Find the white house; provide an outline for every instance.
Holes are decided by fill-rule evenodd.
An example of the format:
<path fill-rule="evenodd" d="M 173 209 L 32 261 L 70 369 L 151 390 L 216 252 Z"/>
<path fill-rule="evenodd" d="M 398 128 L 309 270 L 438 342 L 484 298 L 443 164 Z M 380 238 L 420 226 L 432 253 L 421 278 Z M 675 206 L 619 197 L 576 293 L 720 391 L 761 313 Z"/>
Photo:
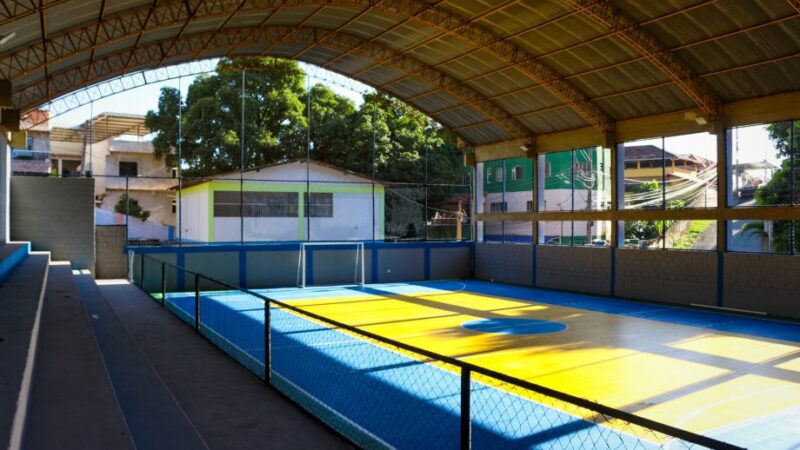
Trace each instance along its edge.
<path fill-rule="evenodd" d="M 384 239 L 384 185 L 367 177 L 335 166 L 313 161 L 307 166 L 305 160 L 292 160 L 244 171 L 241 182 L 239 171 L 218 175 L 212 179 L 186 183 L 179 194 L 179 225 L 183 241 L 210 242 L 233 242 L 298 241 L 302 240 L 331 241 Z M 310 193 L 309 207 L 305 208 L 307 188 Z"/>

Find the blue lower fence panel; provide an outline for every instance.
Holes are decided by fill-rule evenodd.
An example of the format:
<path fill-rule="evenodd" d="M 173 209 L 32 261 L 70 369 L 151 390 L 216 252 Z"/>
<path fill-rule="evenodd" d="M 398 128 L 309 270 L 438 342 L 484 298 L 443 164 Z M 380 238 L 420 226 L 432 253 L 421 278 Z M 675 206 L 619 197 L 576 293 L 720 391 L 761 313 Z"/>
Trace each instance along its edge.
<path fill-rule="evenodd" d="M 278 309 L 272 312 L 272 360 L 273 384 L 347 437 L 362 446 L 370 448 L 459 448 L 460 379 L 449 372 L 393 350 L 361 339 L 291 313 Z"/>
<path fill-rule="evenodd" d="M 270 308 L 271 324 L 271 381 L 273 386 L 361 447 L 411 449 L 427 448 L 454 449 L 460 446 L 461 383 L 460 368 L 440 362 L 429 361 L 418 355 L 341 330 L 279 307 Z M 522 449 L 657 448 L 669 442 L 668 438 L 604 417 L 532 392 L 515 385 L 473 374 L 470 396 L 472 447 L 476 449 Z M 200 301 L 201 332 L 212 342 L 260 377 L 264 377 L 264 301 L 241 291 L 201 292 Z M 193 293 L 169 293 L 165 306 L 189 324 L 194 324 L 195 299 Z"/>

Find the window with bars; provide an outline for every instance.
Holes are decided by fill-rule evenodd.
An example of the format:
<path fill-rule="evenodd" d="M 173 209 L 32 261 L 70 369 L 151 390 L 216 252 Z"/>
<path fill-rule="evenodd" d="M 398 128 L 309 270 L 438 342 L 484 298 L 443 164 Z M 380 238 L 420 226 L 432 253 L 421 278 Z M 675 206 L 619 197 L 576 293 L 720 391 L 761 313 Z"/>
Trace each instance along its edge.
<path fill-rule="evenodd" d="M 298 194 L 291 192 L 254 192 L 224 191 L 214 191 L 214 217 L 239 217 L 241 210 L 243 217 L 298 217 Z M 244 205 L 244 209 L 240 208 L 240 198 Z"/>
<path fill-rule="evenodd" d="M 308 193 L 306 193 L 305 200 L 305 210 L 307 217 L 333 217 L 333 193 L 310 193 L 310 200 Z"/>
<path fill-rule="evenodd" d="M 490 211 L 491 213 L 495 213 L 506 212 L 507 210 L 507 202 L 492 202 L 490 205 Z"/>

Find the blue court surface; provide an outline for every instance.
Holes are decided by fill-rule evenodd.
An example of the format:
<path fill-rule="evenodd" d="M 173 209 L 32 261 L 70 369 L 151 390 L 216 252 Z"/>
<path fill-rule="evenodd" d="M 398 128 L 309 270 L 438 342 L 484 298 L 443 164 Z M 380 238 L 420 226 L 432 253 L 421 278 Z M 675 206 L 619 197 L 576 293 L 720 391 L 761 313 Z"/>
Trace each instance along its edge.
<path fill-rule="evenodd" d="M 266 289 L 259 293 L 405 343 L 469 361 L 491 369 L 745 447 L 775 449 L 800 447 L 800 407 L 785 407 L 784 403 L 747 400 L 725 404 L 729 390 L 762 385 L 747 382 L 757 376 L 766 390 L 789 402 L 800 396 L 800 324 L 582 295 L 471 281 L 452 281 L 348 286 Z M 273 385 L 359 444 L 368 447 L 423 448 L 456 448 L 459 442 L 460 380 L 458 369 L 341 331 L 273 306 L 271 313 L 271 361 Z M 683 444 L 627 424 L 596 417 L 587 411 L 494 380 L 475 377 L 472 382 L 473 448 L 683 448 Z M 201 292 L 202 333 L 259 376 L 264 375 L 264 305 L 261 299 L 240 292 Z M 194 323 L 194 293 L 170 293 L 166 305 L 187 322 Z M 730 338 L 735 345 L 752 342 L 754 356 L 740 359 L 734 354 L 748 349 L 728 349 Z M 650 376 L 648 370 L 661 370 L 665 360 L 679 375 Z M 612 373 L 630 366 L 618 362 L 627 359 L 639 373 Z M 585 346 L 586 336 L 593 336 L 604 345 Z M 718 413 L 742 405 L 751 405 L 738 413 Z M 775 364 L 759 364 L 767 355 Z M 608 383 L 618 377 L 620 386 Z M 661 339 L 668 331 L 672 340 Z"/>

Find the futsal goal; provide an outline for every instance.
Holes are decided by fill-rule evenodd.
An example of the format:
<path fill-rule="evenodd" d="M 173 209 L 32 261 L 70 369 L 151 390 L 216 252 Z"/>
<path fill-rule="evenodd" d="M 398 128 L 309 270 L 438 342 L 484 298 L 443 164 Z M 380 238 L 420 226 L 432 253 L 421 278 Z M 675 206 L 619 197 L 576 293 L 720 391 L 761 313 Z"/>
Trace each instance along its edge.
<path fill-rule="evenodd" d="M 364 242 L 358 241 L 322 241 L 318 242 L 301 242 L 298 260 L 298 287 L 303 288 L 307 287 L 308 253 L 318 247 L 333 250 L 346 250 L 351 249 L 353 253 L 351 259 L 347 256 L 343 256 L 339 263 L 348 265 L 348 261 L 352 261 L 353 275 L 353 283 L 362 286 L 365 284 L 365 247 Z"/>

